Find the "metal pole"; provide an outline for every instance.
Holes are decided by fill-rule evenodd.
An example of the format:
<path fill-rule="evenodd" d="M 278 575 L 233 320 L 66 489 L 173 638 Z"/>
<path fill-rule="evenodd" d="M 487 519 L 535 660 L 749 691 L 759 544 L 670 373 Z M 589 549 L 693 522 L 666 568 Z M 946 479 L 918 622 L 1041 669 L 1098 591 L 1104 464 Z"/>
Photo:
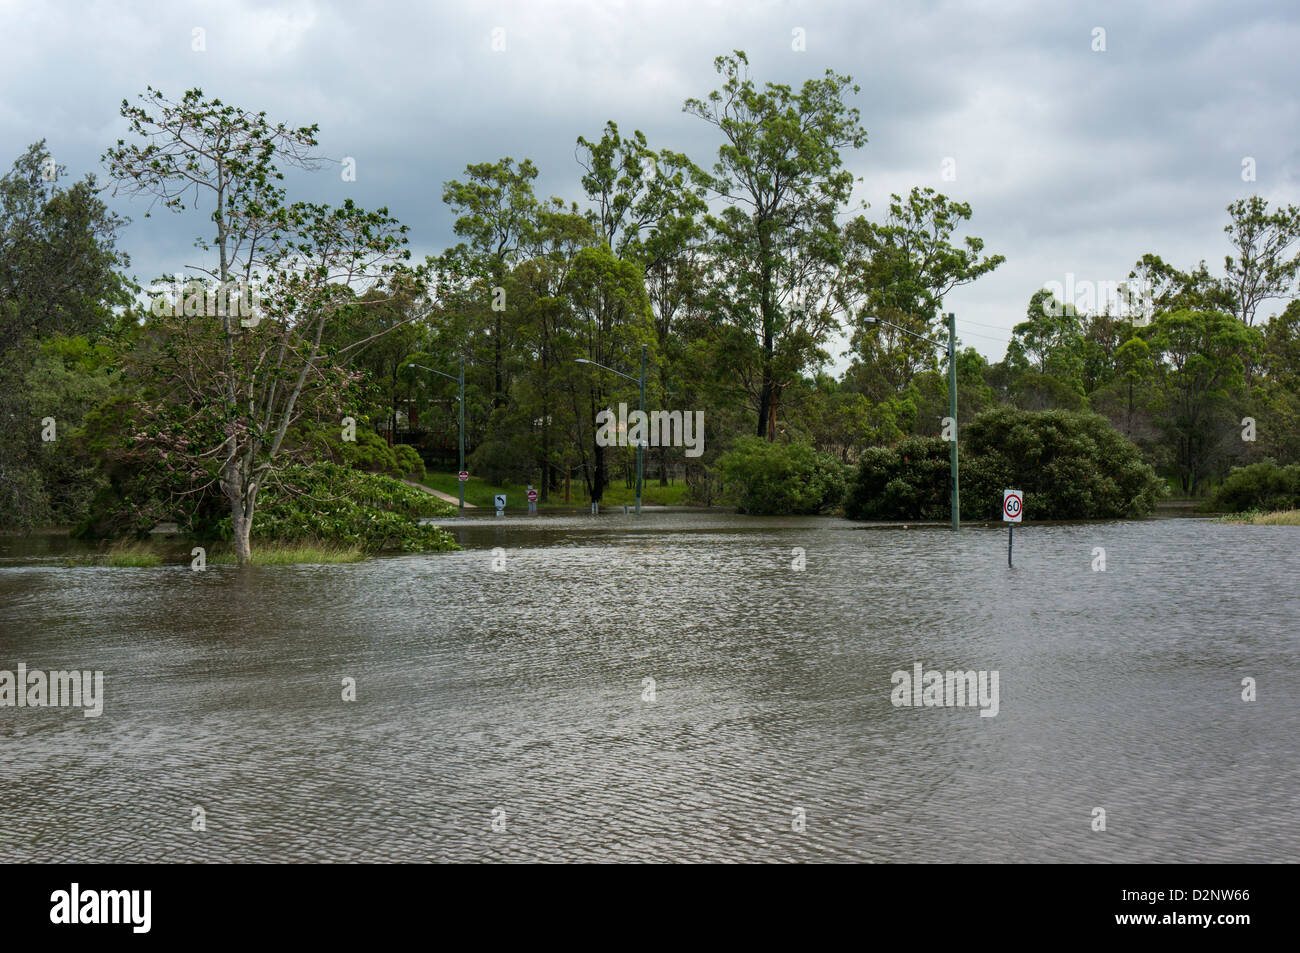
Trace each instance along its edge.
<path fill-rule="evenodd" d="M 959 472 L 957 430 L 957 374 L 955 360 L 956 333 L 955 328 L 955 313 L 947 313 L 949 340 L 948 344 L 950 415 L 953 426 L 950 450 L 951 510 L 952 529 L 959 530 L 960 524 Z"/>
<path fill-rule="evenodd" d="M 1008 564 L 1009 568 L 1013 568 L 1012 561 L 1013 539 L 1014 531 L 1014 521 L 1007 524 L 1009 528 L 1008 549 Z"/>
<path fill-rule="evenodd" d="M 642 439 L 638 441 L 637 452 L 637 471 L 636 480 L 635 511 L 638 516 L 641 512 L 643 477 L 643 449 L 645 441 L 645 432 L 644 427 L 648 426 L 645 416 L 645 389 L 647 346 L 643 344 L 641 359 L 640 392 L 640 402 L 639 407 L 643 424 Z"/>
<path fill-rule="evenodd" d="M 459 457 L 460 461 L 459 468 L 462 473 L 465 469 L 464 442 L 464 361 L 463 354 L 460 358 L 459 371 Z M 459 513 L 463 516 L 465 485 L 465 481 L 459 479 L 458 472 L 459 496 Z"/>

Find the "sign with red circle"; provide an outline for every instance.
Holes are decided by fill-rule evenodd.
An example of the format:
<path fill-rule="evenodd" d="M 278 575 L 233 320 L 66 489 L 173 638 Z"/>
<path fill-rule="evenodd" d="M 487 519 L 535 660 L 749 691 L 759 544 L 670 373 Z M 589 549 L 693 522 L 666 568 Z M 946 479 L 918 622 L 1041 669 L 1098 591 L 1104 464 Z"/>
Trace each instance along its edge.
<path fill-rule="evenodd" d="M 537 501 L 539 495 L 537 490 L 529 488 L 526 495 L 528 502 L 532 503 Z"/>
<path fill-rule="evenodd" d="M 469 477 L 468 471 L 459 471 L 458 478 L 460 482 L 466 482 Z"/>
<path fill-rule="evenodd" d="M 1019 490 L 1004 489 L 1003 520 L 1009 522 L 1021 522 L 1023 511 L 1023 492 Z"/>

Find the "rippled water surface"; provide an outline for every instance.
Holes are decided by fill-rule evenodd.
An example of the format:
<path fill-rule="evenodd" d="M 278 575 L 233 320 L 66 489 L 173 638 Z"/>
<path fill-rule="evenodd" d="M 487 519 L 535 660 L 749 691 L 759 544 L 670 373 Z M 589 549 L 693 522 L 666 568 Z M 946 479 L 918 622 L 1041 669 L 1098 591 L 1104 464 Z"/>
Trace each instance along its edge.
<path fill-rule="evenodd" d="M 66 568 L 58 542 L 0 538 L 0 669 L 102 669 L 106 706 L 98 719 L 72 709 L 0 708 L 0 861 L 611 861 L 1284 861 L 1300 859 L 1300 637 L 1300 528 L 1227 526 L 1196 520 L 1024 527 L 1015 534 L 1016 569 L 1007 569 L 1005 529 L 884 529 L 833 519 L 776 519 L 650 511 L 646 514 L 451 520 L 466 551 L 336 566 L 188 569 Z M 935 669 L 998 670 L 1000 713 L 981 718 L 975 708 L 894 708 L 890 674 L 918 662 Z M 1242 701 L 1242 678 L 1258 679 L 1258 701 Z M 341 700 L 343 678 L 356 678 L 357 701 Z M 191 831 L 193 807 L 206 811 L 206 832 Z M 1094 547 L 1105 547 L 1106 572 L 1093 572 Z M 1095 807 L 1106 810 L 1106 831 L 1091 830 Z M 806 570 L 792 569 L 794 548 L 806 551 Z M 504 550 L 504 571 L 492 572 L 493 548 Z"/>

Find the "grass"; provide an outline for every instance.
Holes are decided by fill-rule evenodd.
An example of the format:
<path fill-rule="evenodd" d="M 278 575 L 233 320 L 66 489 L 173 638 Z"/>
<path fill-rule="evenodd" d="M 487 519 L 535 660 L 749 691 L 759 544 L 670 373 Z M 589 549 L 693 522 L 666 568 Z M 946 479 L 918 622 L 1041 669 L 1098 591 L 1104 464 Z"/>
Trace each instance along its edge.
<path fill-rule="evenodd" d="M 1245 525 L 1268 526 L 1300 526 L 1300 509 L 1267 512 L 1260 512 L 1256 511 L 1237 514 L 1220 518 L 1219 522 Z"/>
<path fill-rule="evenodd" d="M 163 556 L 148 543 L 119 543 L 102 553 L 71 557 L 65 559 L 65 566 L 75 566 L 148 567 L 162 566 Z"/>
<path fill-rule="evenodd" d="M 312 564 L 352 563 L 368 558 L 368 554 L 356 546 L 309 542 L 253 543 L 251 566 L 272 566 Z M 101 553 L 69 557 L 64 562 L 68 566 L 141 567 L 150 568 L 168 565 L 191 565 L 193 557 L 188 549 L 177 552 L 174 547 L 162 550 L 146 542 L 117 543 L 108 550 Z M 205 558 L 208 565 L 236 565 L 234 551 L 227 545 L 208 549 Z"/>
<path fill-rule="evenodd" d="M 471 476 L 465 485 L 465 501 L 477 507 L 488 509 L 494 508 L 494 496 L 499 493 L 506 493 L 508 508 L 527 508 L 526 486 L 517 484 L 492 484 L 483 479 Z M 643 487 L 643 505 L 684 506 L 687 490 L 686 484 L 680 481 L 667 487 L 660 487 L 657 478 L 646 481 Z M 584 487 L 578 480 L 572 484 L 569 503 L 564 503 L 562 490 L 552 493 L 551 501 L 538 503 L 538 509 L 588 508 L 590 503 Z M 635 489 L 626 487 L 620 479 L 616 484 L 606 488 L 602 502 L 605 507 L 634 504 Z M 456 497 L 458 493 L 457 473 L 437 473 L 429 472 L 423 481 L 424 485 Z"/>
<path fill-rule="evenodd" d="M 253 543 L 251 557 L 251 566 L 346 563 L 357 562 L 367 558 L 367 553 L 355 546 L 310 542 L 286 543 Z M 208 562 L 213 565 L 236 565 L 234 551 L 222 548 L 209 555 Z"/>

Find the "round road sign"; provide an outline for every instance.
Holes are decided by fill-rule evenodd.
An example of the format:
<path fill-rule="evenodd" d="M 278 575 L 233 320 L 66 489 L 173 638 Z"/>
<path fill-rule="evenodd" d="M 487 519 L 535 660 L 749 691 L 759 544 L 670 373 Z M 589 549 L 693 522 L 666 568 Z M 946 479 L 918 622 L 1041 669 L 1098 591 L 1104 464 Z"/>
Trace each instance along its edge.
<path fill-rule="evenodd" d="M 469 477 L 468 471 L 459 471 L 458 478 L 460 482 L 466 482 Z"/>

